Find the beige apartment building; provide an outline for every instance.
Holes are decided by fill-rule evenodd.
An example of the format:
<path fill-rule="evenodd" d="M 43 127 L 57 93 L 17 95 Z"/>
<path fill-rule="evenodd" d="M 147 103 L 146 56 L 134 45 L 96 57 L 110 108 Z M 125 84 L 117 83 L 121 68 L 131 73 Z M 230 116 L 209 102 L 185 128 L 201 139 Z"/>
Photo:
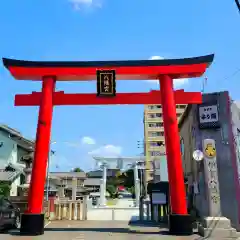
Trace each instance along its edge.
<path fill-rule="evenodd" d="M 164 130 L 163 123 L 162 106 L 160 105 L 145 105 L 144 108 L 144 153 L 146 157 L 147 161 L 151 162 L 158 158 L 158 156 L 166 155 L 165 154 L 165 147 Z M 180 119 L 187 105 L 176 105 L 176 109 L 178 120 Z M 150 175 L 149 176 L 151 180 L 153 176 L 153 172 L 151 169 L 150 171 Z M 149 168 L 153 169 L 152 165 L 154 165 L 149 163 Z"/>

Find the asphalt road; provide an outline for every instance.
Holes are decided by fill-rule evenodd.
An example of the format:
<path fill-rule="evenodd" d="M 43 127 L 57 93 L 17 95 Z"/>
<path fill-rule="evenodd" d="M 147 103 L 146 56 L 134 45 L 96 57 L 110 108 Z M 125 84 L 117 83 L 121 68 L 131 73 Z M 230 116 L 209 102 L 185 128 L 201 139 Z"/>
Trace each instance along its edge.
<path fill-rule="evenodd" d="M 45 234 L 41 236 L 31 237 L 23 236 L 19 236 L 19 231 L 13 231 L 7 234 L 1 234 L 0 237 L 1 240 L 41 240 L 108 240 L 112 239 L 117 240 L 153 240 L 157 239 L 168 240 L 196 240 L 203 239 L 196 235 L 184 237 L 175 236 L 171 236 L 167 235 L 167 229 L 161 228 L 154 226 L 141 226 L 133 225 L 129 226 L 128 222 L 118 221 L 59 221 L 55 221 L 47 225 L 45 230 Z"/>

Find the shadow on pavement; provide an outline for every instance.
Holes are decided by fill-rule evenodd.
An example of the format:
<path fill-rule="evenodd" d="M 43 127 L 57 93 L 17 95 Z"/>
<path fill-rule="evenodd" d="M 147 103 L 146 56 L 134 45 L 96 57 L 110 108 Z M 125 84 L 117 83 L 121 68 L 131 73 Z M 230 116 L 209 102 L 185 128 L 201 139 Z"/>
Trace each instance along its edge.
<path fill-rule="evenodd" d="M 153 227 L 164 228 L 168 228 L 168 225 L 166 223 L 162 223 L 151 221 L 129 221 L 128 225 L 131 226 L 147 227 Z"/>
<path fill-rule="evenodd" d="M 122 233 L 142 235 L 154 235 L 165 236 L 163 235 L 176 236 L 174 235 L 169 234 L 167 224 L 161 223 L 152 222 L 140 221 L 130 221 L 128 224 L 129 227 L 76 227 L 49 227 L 44 230 L 46 233 L 49 232 L 84 232 L 115 233 Z M 19 228 L 15 230 L 6 231 L 6 232 L 2 234 L 8 234 L 14 236 L 29 236 L 20 234 Z M 136 227 L 136 229 L 130 229 L 133 228 Z"/>
<path fill-rule="evenodd" d="M 53 231 L 51 232 L 77 232 L 75 231 L 84 232 L 95 232 L 112 233 L 119 233 L 140 234 L 160 234 L 160 232 L 142 231 L 133 230 L 126 228 L 47 228 L 46 227 L 45 232 Z"/>
<path fill-rule="evenodd" d="M 43 231 L 46 233 L 47 232 L 91 232 L 110 233 L 125 233 L 129 234 L 148 235 L 171 236 L 178 236 L 176 235 L 171 235 L 167 230 L 151 231 L 137 230 L 133 230 L 126 228 L 47 228 Z M 11 231 L 2 233 L 3 234 L 8 234 L 14 236 L 30 236 L 28 235 L 20 234 L 20 231 L 18 230 L 13 230 L 15 231 Z M 199 239 L 201 238 L 196 238 Z"/>

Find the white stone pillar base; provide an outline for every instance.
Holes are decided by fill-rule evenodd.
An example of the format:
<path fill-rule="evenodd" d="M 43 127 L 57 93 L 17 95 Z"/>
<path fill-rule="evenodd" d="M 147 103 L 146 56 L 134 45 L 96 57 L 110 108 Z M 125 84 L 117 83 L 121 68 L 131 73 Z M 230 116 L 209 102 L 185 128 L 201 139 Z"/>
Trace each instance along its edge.
<path fill-rule="evenodd" d="M 237 230 L 231 227 L 231 222 L 228 218 L 224 217 L 205 217 L 203 220 L 202 225 L 199 225 L 198 227 L 198 231 L 200 235 L 204 237 L 218 239 L 218 240 L 231 239 L 236 239 L 237 237 Z"/>

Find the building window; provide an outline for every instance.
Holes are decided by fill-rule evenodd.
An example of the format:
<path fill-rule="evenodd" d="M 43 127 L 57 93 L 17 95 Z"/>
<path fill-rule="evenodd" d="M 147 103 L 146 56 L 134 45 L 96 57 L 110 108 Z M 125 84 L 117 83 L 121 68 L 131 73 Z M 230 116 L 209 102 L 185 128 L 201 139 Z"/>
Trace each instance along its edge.
<path fill-rule="evenodd" d="M 160 156 L 165 155 L 165 152 L 155 151 L 151 151 L 150 154 L 152 156 Z"/>
<path fill-rule="evenodd" d="M 164 132 L 150 132 L 149 135 L 151 137 L 153 137 L 164 136 Z"/>
<path fill-rule="evenodd" d="M 160 113 L 156 113 L 156 117 L 162 117 L 162 114 Z"/>
<path fill-rule="evenodd" d="M 156 123 L 149 123 L 148 126 L 151 127 L 160 128 L 158 127 L 163 127 L 163 122 L 160 122 Z"/>
<path fill-rule="evenodd" d="M 148 108 L 149 109 L 153 110 L 154 109 L 160 109 L 161 107 L 161 105 L 149 105 Z"/>
<path fill-rule="evenodd" d="M 185 109 L 186 106 L 184 105 L 177 105 L 176 108 L 179 109 Z"/>
<path fill-rule="evenodd" d="M 151 142 L 150 145 L 151 146 L 155 147 L 164 146 L 164 142 L 162 141 L 154 141 L 156 142 Z"/>
<path fill-rule="evenodd" d="M 148 134 L 150 135 L 148 136 L 152 137 L 156 137 L 157 136 L 157 132 L 152 132 Z"/>
<path fill-rule="evenodd" d="M 149 119 L 150 118 L 154 118 L 159 117 L 159 118 L 163 116 L 162 115 L 161 113 L 156 113 L 152 114 L 148 114 Z"/>

